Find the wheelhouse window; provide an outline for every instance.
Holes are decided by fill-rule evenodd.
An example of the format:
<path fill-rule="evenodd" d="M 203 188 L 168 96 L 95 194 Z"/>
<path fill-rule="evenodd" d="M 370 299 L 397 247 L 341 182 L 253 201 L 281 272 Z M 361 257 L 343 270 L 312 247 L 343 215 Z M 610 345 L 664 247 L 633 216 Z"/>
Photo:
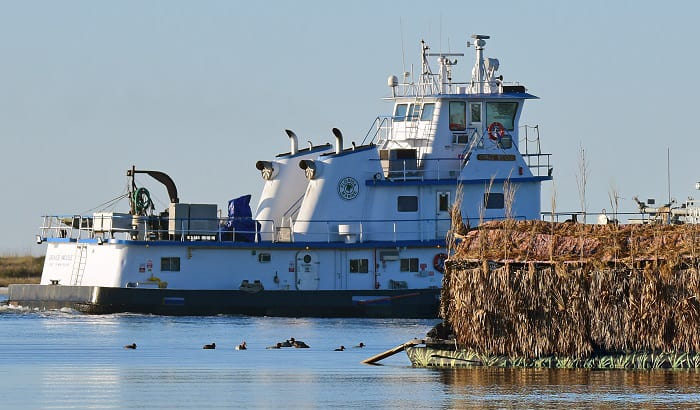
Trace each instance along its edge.
<path fill-rule="evenodd" d="M 397 104 L 395 108 L 394 117 L 394 121 L 404 121 L 406 117 L 407 109 L 407 104 Z"/>
<path fill-rule="evenodd" d="M 417 196 L 398 196 L 397 201 L 397 208 L 398 212 L 416 212 L 418 209 L 418 201 Z"/>
<path fill-rule="evenodd" d="M 423 105 L 423 108 L 420 116 L 420 120 L 423 121 L 432 121 L 434 113 L 435 105 L 434 103 L 427 103 Z"/>
<path fill-rule="evenodd" d="M 494 122 L 498 122 L 502 124 L 506 130 L 510 131 L 514 130 L 515 118 L 518 107 L 518 102 L 490 102 L 486 104 L 486 123 L 490 124 Z"/>
<path fill-rule="evenodd" d="M 350 259 L 349 263 L 350 273 L 368 273 L 369 271 L 368 266 L 368 259 Z"/>
<path fill-rule="evenodd" d="M 408 108 L 406 121 L 412 121 L 417 120 L 420 112 L 420 104 L 410 104 Z"/>
<path fill-rule="evenodd" d="M 449 106 L 449 126 L 450 130 L 455 131 L 462 131 L 466 129 L 466 101 L 450 101 Z"/>
<path fill-rule="evenodd" d="M 487 209 L 504 209 L 504 193 L 488 193 L 484 195 L 484 207 Z"/>
<path fill-rule="evenodd" d="M 162 257 L 161 260 L 161 271 L 180 271 L 180 258 L 178 257 Z"/>

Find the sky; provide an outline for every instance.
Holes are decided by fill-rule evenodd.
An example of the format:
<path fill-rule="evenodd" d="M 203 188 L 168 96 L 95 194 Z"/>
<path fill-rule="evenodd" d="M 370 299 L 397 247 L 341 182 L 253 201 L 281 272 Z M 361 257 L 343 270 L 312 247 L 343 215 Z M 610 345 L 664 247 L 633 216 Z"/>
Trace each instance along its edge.
<path fill-rule="evenodd" d="M 581 152 L 586 160 L 586 209 L 594 212 L 611 207 L 611 192 L 618 194 L 620 211 L 636 211 L 632 196 L 665 202 L 670 194 L 680 202 L 697 193 L 699 140 L 692 119 L 698 115 L 700 56 L 696 42 L 700 40 L 700 1 L 541 1 L 501 0 L 497 2 L 455 1 L 254 1 L 24 1 L 0 1 L 0 210 L 3 222 L 0 238 L 0 256 L 42 254 L 43 248 L 33 242 L 44 214 L 82 214 L 126 192 L 126 170 L 132 166 L 166 172 L 176 181 L 181 202 L 226 204 L 231 198 L 250 193 L 256 205 L 263 182 L 254 164 L 290 149 L 284 128 L 295 130 L 301 142 L 333 143 L 332 127 L 340 128 L 348 141 L 362 141 L 376 116 L 389 114 L 387 77 L 420 65 L 419 42 L 423 38 L 434 52 L 464 52 L 452 75 L 459 81 L 468 81 L 475 55 L 465 45 L 473 33 L 490 35 L 485 56 L 498 58 L 504 80 L 518 81 L 541 99 L 528 101 L 520 124 L 539 125 L 542 150 L 552 154 L 554 183 L 544 183 L 541 209 L 549 210 L 554 197 L 557 211 L 580 210 Z M 167 206 L 167 192 L 151 189 L 159 209 Z M 114 212 L 127 212 L 124 201 Z"/>

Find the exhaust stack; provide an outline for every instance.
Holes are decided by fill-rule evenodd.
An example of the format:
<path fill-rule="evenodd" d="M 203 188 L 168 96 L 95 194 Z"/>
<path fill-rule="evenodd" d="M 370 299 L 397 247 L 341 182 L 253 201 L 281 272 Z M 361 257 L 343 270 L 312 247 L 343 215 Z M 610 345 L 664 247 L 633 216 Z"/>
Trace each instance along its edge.
<path fill-rule="evenodd" d="M 336 138 L 336 154 L 342 153 L 343 149 L 343 139 L 342 132 L 337 128 L 333 128 L 332 131 Z"/>
<path fill-rule="evenodd" d="M 290 139 L 291 147 L 291 155 L 295 155 L 297 153 L 298 149 L 298 139 L 296 135 L 292 130 L 286 129 L 285 131 Z"/>

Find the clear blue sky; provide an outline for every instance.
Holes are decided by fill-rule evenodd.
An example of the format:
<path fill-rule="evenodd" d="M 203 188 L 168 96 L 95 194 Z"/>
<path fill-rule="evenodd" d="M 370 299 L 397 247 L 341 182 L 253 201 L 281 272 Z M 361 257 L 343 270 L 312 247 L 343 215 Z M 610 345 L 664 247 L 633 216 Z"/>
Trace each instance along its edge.
<path fill-rule="evenodd" d="M 420 38 L 437 50 L 467 53 L 456 66 L 455 78 L 468 79 L 474 51 L 463 46 L 473 32 L 491 35 L 486 55 L 499 58 L 505 79 L 520 81 L 541 98 L 526 106 L 525 123 L 540 124 L 543 148 L 554 157 L 557 210 L 580 210 L 577 183 L 579 146 L 585 149 L 590 171 L 587 193 L 588 210 L 610 209 L 609 193 L 613 185 L 622 197 L 621 210 L 636 210 L 631 197 L 666 199 L 666 151 L 670 148 L 673 196 L 679 200 L 695 194 L 700 146 L 693 119 L 698 117 L 700 59 L 698 53 L 700 1 L 459 1 L 245 2 L 223 1 L 27 1 L 0 1 L 0 172 L 2 228 L 0 255 L 43 253 L 33 240 L 44 213 L 81 213 L 123 193 L 126 185 L 125 171 L 134 163 L 138 168 L 162 170 L 175 178 L 181 202 L 225 204 L 228 199 L 251 192 L 255 202 L 263 182 L 253 164 L 289 149 L 284 128 L 294 129 L 302 141 L 332 142 L 331 127 L 340 127 L 348 140 L 361 141 L 376 115 L 388 113 L 386 77 L 403 71 L 402 62 L 418 64 Z M 542 208 L 550 209 L 550 183 L 543 193 Z M 164 208 L 168 195 L 154 191 Z"/>

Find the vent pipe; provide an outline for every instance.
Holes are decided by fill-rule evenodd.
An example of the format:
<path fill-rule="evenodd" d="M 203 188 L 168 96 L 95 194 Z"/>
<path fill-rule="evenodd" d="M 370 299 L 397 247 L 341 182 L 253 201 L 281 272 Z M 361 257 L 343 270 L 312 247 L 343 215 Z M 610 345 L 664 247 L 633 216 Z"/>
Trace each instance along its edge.
<path fill-rule="evenodd" d="M 333 128 L 332 131 L 336 138 L 336 154 L 342 153 L 343 149 L 343 139 L 342 132 L 337 128 Z"/>
<path fill-rule="evenodd" d="M 286 129 L 285 131 L 290 139 L 291 147 L 291 155 L 295 155 L 297 153 L 298 149 L 298 140 L 296 135 L 292 130 Z"/>

